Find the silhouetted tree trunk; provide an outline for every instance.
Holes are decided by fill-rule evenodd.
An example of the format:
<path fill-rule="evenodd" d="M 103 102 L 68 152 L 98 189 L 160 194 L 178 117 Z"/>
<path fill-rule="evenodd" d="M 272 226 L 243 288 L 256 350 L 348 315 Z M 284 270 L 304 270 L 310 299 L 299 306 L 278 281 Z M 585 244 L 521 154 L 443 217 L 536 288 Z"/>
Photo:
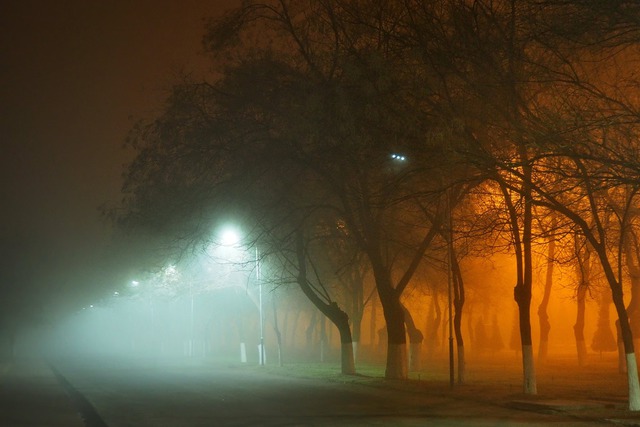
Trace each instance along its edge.
<path fill-rule="evenodd" d="M 344 374 L 355 374 L 355 363 L 353 355 L 353 349 L 348 315 L 343 311 L 339 307 L 336 302 L 323 302 L 312 288 L 307 278 L 307 263 L 303 232 L 299 230 L 296 233 L 296 254 L 298 271 L 297 282 L 303 292 L 309 299 L 326 317 L 332 321 L 338 330 L 340 336 L 341 348 L 341 372 Z M 326 335 L 323 330 L 321 341 L 325 340 L 324 335 Z"/>
<path fill-rule="evenodd" d="M 629 226 L 629 231 L 625 232 L 623 236 L 624 240 L 626 265 L 629 274 L 630 286 L 630 292 L 631 296 L 627 306 L 627 310 L 632 331 L 637 331 L 634 340 L 636 347 L 640 342 L 640 316 L 640 257 L 638 253 L 639 249 L 636 234 Z"/>
<path fill-rule="evenodd" d="M 276 290 L 272 290 L 272 302 L 274 321 L 273 326 L 274 324 L 274 330 L 276 337 L 277 341 L 278 359 L 278 363 L 281 368 L 283 365 L 283 350 L 282 335 L 279 326 L 277 312 L 277 307 L 275 295 Z"/>
<path fill-rule="evenodd" d="M 498 351 L 504 349 L 504 343 L 500 329 L 497 312 L 496 314 L 494 311 L 492 319 L 492 333 L 490 339 L 490 343 L 489 347 L 493 352 Z"/>
<path fill-rule="evenodd" d="M 588 286 L 585 282 L 579 282 L 576 292 L 577 310 L 576 321 L 573 327 L 577 353 L 578 366 L 583 366 L 585 365 L 587 353 L 584 334 L 585 318 L 585 311 L 586 297 Z"/>
<path fill-rule="evenodd" d="M 574 325 L 574 333 L 576 345 L 578 362 L 579 367 L 585 365 L 587 353 L 584 333 L 585 321 L 586 296 L 589 288 L 591 275 L 591 250 L 587 243 L 576 236 L 575 238 L 576 274 L 578 280 L 578 284 L 576 290 L 577 312 L 576 321 Z"/>
<path fill-rule="evenodd" d="M 319 324 L 320 322 L 319 338 L 320 362 L 324 363 L 326 361 L 326 357 L 329 350 L 330 339 L 327 335 L 326 322 L 326 316 L 320 316 Z M 351 347 L 353 350 L 353 343 L 351 343 Z M 355 359 L 353 363 L 355 364 Z"/>
<path fill-rule="evenodd" d="M 537 388 L 533 354 L 530 314 L 532 291 L 532 208 L 531 185 L 531 167 L 528 160 L 528 153 L 521 143 L 519 147 L 519 158 L 523 165 L 522 204 L 522 226 L 511 194 L 503 182 L 498 181 L 503 194 L 503 198 L 507 207 L 513 240 L 513 245 L 515 253 L 517 281 L 513 291 L 514 299 L 518 306 L 518 319 L 523 369 L 523 390 L 525 394 L 537 394 Z"/>
<path fill-rule="evenodd" d="M 310 320 L 309 318 L 309 323 L 305 331 L 306 345 L 305 350 L 306 348 L 306 352 L 310 357 L 314 352 L 314 339 L 314 334 L 316 330 L 317 326 L 317 314 L 316 310 L 312 310 Z"/>
<path fill-rule="evenodd" d="M 403 304 L 403 308 L 405 319 L 405 323 L 407 328 L 407 332 L 409 336 L 410 347 L 409 358 L 409 370 L 414 371 L 419 371 L 421 368 L 421 349 L 423 341 L 423 334 L 416 326 L 414 321 L 408 309 Z"/>
<path fill-rule="evenodd" d="M 591 348 L 595 352 L 602 354 L 602 352 L 612 352 L 618 350 L 618 342 L 611 328 L 610 309 L 610 297 L 604 291 L 600 291 L 597 299 L 598 309 L 598 314 L 597 327 L 592 339 Z M 624 373 L 626 368 L 625 369 L 624 351 L 618 353 L 619 355 L 618 362 L 619 372 Z"/>
<path fill-rule="evenodd" d="M 465 382 L 466 374 L 466 364 L 463 338 L 461 329 L 463 309 L 465 301 L 465 292 L 462 274 L 455 250 L 452 241 L 451 248 L 452 278 L 454 295 L 454 329 L 457 349 L 458 381 L 461 384 Z"/>
<path fill-rule="evenodd" d="M 302 309 L 297 309 L 292 323 L 290 328 L 290 332 L 289 339 L 290 347 L 297 350 L 297 347 L 301 344 L 297 338 L 297 332 L 300 322 L 300 317 L 302 313 Z M 309 347 L 308 341 L 305 341 L 306 346 L 305 347 L 305 352 Z"/>
<path fill-rule="evenodd" d="M 429 313 L 426 324 L 427 338 L 427 348 L 429 357 L 432 357 L 435 350 L 438 346 L 438 334 L 442 320 L 442 314 L 437 291 L 433 288 L 431 298 L 431 303 L 429 309 Z"/>
<path fill-rule="evenodd" d="M 365 302 L 364 293 L 364 287 L 365 273 L 363 265 L 365 262 L 362 258 L 362 256 L 358 256 L 346 273 L 346 277 L 340 278 L 348 292 L 347 298 L 350 299 L 350 318 L 352 325 L 353 346 L 354 358 L 357 361 L 358 350 L 362 334 L 362 324 L 365 306 L 371 299 L 371 294 Z"/>
<path fill-rule="evenodd" d="M 543 297 L 538 307 L 538 311 L 540 334 L 540 338 L 538 356 L 538 361 L 541 363 L 545 361 L 547 357 L 549 335 L 551 327 L 547 311 L 553 282 L 553 273 L 555 262 L 555 238 L 549 235 L 548 242 L 546 267 L 545 284 Z M 551 232 L 556 229 L 557 221 L 556 216 L 552 213 L 551 225 L 550 228 Z"/>
<path fill-rule="evenodd" d="M 369 339 L 372 352 L 377 348 L 376 344 L 377 340 L 377 325 L 376 327 L 377 319 L 377 303 L 375 295 L 371 298 L 371 307 L 370 316 L 371 314 L 369 325 Z"/>

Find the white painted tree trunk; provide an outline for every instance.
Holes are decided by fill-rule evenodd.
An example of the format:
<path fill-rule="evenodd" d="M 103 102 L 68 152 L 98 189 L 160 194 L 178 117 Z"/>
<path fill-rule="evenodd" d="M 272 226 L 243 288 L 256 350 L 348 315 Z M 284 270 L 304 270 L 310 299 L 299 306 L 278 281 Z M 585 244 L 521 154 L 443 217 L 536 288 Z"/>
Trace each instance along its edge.
<path fill-rule="evenodd" d="M 240 344 L 240 359 L 241 363 L 247 363 L 246 346 L 244 342 L 243 342 L 241 343 Z"/>
<path fill-rule="evenodd" d="M 522 350 L 523 366 L 524 380 L 523 385 L 525 394 L 530 394 L 534 395 L 537 394 L 537 389 L 535 369 L 534 363 L 533 346 L 531 345 L 523 345 Z"/>
<path fill-rule="evenodd" d="M 408 376 L 408 361 L 407 348 L 406 344 L 393 344 L 389 343 L 387 353 L 387 371 L 385 374 L 385 378 L 390 379 L 406 379 Z"/>
<path fill-rule="evenodd" d="M 627 373 L 629 392 L 629 410 L 634 411 L 640 411 L 640 385 L 638 377 L 638 371 L 636 358 L 634 353 L 627 353 L 626 356 Z"/>

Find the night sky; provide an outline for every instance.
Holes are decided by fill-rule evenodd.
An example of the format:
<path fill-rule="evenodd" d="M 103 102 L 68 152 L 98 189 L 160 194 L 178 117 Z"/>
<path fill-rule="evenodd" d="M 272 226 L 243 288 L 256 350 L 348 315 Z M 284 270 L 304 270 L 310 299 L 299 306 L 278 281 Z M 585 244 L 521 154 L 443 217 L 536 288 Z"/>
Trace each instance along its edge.
<path fill-rule="evenodd" d="M 2 193 L 2 289 L 5 297 L 11 288 L 45 289 L 46 296 L 72 294 L 78 286 L 103 287 L 105 265 L 100 265 L 105 247 L 112 243 L 112 231 L 100 217 L 99 206 L 118 202 L 123 166 L 131 155 L 122 148 L 128 129 L 139 119 L 153 116 L 161 106 L 167 90 L 180 71 L 200 76 L 208 69 L 200 44 L 206 17 L 216 16 L 239 1 L 235 0 L 98 0 L 42 1 L 9 0 L 0 2 L 1 108 L 0 114 Z"/>

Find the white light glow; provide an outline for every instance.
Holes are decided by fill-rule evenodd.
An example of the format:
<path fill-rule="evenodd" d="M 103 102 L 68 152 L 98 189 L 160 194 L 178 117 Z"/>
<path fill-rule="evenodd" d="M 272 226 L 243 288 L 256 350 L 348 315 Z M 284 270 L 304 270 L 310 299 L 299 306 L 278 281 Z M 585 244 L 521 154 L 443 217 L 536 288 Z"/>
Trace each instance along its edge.
<path fill-rule="evenodd" d="M 238 244 L 240 240 L 239 233 L 235 230 L 230 228 L 224 230 L 221 235 L 221 244 L 225 246 L 234 246 Z"/>

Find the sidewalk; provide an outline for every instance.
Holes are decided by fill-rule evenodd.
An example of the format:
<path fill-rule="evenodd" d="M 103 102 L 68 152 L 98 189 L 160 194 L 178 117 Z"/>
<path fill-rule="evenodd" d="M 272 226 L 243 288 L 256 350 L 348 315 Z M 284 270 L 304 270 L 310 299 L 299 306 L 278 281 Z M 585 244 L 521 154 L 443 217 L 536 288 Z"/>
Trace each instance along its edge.
<path fill-rule="evenodd" d="M 83 427 L 84 423 L 64 388 L 58 381 L 46 362 L 38 360 L 21 360 L 13 362 L 0 362 L 0 425 L 15 427 L 32 426 L 51 427 Z"/>

